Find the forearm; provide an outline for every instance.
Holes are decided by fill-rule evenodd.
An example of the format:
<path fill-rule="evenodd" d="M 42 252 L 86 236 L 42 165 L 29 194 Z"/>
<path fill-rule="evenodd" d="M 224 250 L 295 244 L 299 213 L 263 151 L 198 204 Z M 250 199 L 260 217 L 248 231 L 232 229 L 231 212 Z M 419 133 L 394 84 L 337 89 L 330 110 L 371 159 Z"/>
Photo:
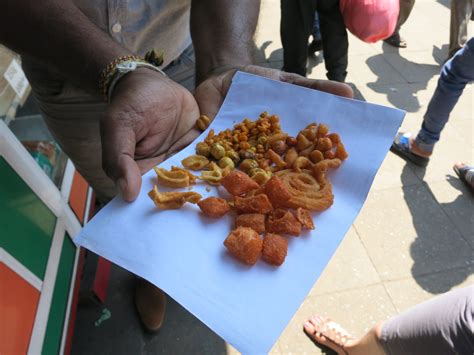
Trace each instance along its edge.
<path fill-rule="evenodd" d="M 256 29 L 260 7 L 260 0 L 193 0 L 191 14 L 191 31 L 196 57 L 196 80 L 198 84 L 220 68 L 229 68 L 252 64 L 253 38 Z"/>
<path fill-rule="evenodd" d="M 115 58 L 130 53 L 94 24 L 69 0 L 44 0 L 40 2 L 36 0 L 15 0 L 3 2 L 0 14 L 0 42 L 22 55 L 27 55 L 49 66 L 60 73 L 73 82 L 92 93 L 99 93 L 98 82 L 101 70 Z M 22 24 L 21 29 L 17 29 L 18 22 Z"/>

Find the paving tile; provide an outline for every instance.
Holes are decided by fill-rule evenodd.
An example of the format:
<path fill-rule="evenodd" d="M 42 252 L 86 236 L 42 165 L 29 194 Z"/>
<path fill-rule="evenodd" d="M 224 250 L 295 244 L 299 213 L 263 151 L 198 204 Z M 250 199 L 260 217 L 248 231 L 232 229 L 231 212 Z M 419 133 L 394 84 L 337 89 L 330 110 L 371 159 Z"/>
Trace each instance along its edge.
<path fill-rule="evenodd" d="M 433 183 L 429 183 L 429 187 L 435 198 L 454 226 L 462 235 L 466 241 L 474 250 L 474 198 L 472 194 L 465 185 L 459 180 L 454 172 L 451 172 L 446 178 L 446 182 Z"/>
<path fill-rule="evenodd" d="M 364 42 L 356 37 L 349 32 L 351 31 L 347 31 L 349 40 L 349 55 L 359 55 L 361 54 L 368 55 L 372 54 L 377 53 L 377 49 L 375 48 L 369 43 Z"/>
<path fill-rule="evenodd" d="M 312 314 L 319 314 L 330 317 L 339 323 L 352 334 L 357 335 L 362 335 L 379 321 L 384 320 L 397 313 L 386 291 L 381 284 L 372 286 L 324 295 L 315 296 L 307 298 L 282 334 L 279 340 L 280 351 L 285 354 L 320 354 L 322 353 L 305 334 L 303 330 L 303 324 Z"/>
<path fill-rule="evenodd" d="M 412 278 L 407 278 L 399 280 L 383 282 L 390 297 L 398 312 L 401 312 L 422 302 L 429 300 L 435 296 L 449 291 L 455 289 L 466 287 L 474 284 L 474 265 L 463 268 L 458 268 L 429 275 Z"/>
<path fill-rule="evenodd" d="M 382 85 L 408 83 L 403 76 L 389 64 L 385 58 L 385 55 L 379 53 L 371 56 L 363 55 L 354 55 L 352 53 L 349 57 L 348 74 L 347 80 L 357 83 L 364 83 L 369 82 L 375 85 Z"/>
<path fill-rule="evenodd" d="M 428 54 L 424 51 L 414 51 L 412 52 L 404 52 L 400 54 L 396 53 L 385 53 L 384 58 L 395 70 L 399 72 L 408 83 L 427 83 L 433 76 L 438 75 L 441 69 L 440 65 L 436 61 L 431 54 Z"/>
<path fill-rule="evenodd" d="M 424 184 L 371 192 L 362 210 L 354 224 L 356 230 L 382 280 L 392 280 L 405 277 L 416 276 L 468 265 L 473 262 L 474 254 L 469 246 L 428 190 Z M 402 172 L 402 183 L 406 177 L 406 166 Z"/>
<path fill-rule="evenodd" d="M 419 94 L 427 88 L 427 82 L 404 84 L 398 84 L 378 85 L 372 82 L 365 84 L 369 89 L 363 92 L 366 97 L 368 102 L 376 103 L 393 107 L 395 107 L 408 112 L 418 112 L 423 107 L 424 102 L 419 100 Z"/>
<path fill-rule="evenodd" d="M 380 282 L 380 279 L 358 236 L 352 227 L 348 232 L 331 260 L 325 269 L 323 273 L 310 292 L 308 296 L 313 296 L 335 292 L 372 285 Z"/>
<path fill-rule="evenodd" d="M 388 152 L 374 180 L 371 191 L 375 191 L 398 187 L 414 185 L 420 185 L 422 182 L 411 169 L 406 169 L 402 181 L 401 174 L 406 162 L 391 152 Z"/>

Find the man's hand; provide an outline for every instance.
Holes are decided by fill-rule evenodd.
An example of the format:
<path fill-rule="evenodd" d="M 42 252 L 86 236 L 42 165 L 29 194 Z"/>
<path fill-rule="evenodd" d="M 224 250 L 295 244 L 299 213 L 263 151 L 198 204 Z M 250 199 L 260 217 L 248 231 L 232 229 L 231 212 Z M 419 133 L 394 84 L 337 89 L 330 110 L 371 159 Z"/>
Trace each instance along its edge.
<path fill-rule="evenodd" d="M 353 99 L 353 92 L 350 86 L 342 83 L 326 80 L 322 80 L 308 79 L 299 75 L 285 72 L 278 70 L 251 65 L 243 67 L 239 70 L 273 79 L 314 89 Z M 236 71 L 235 69 L 225 71 L 220 74 L 211 76 L 205 80 L 196 88 L 195 97 L 200 109 L 200 113 L 208 115 L 212 120 L 221 106 L 231 84 L 232 78 Z"/>
<path fill-rule="evenodd" d="M 121 195 L 127 201 L 133 201 L 138 195 L 141 185 L 141 174 L 165 159 L 167 155 L 184 147 L 200 134 L 194 127 L 195 121 L 199 115 L 199 111 L 196 101 L 188 90 L 158 73 L 145 68 L 141 68 L 124 76 L 114 89 L 111 105 L 101 123 L 103 167 L 108 176 L 114 180 Z"/>

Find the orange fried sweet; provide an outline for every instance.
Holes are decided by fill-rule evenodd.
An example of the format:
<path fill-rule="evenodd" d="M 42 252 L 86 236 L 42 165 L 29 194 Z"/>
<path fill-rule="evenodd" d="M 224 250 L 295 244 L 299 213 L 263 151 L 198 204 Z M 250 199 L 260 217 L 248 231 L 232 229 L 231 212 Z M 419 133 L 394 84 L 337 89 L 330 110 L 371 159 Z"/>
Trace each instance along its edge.
<path fill-rule="evenodd" d="M 278 266 L 282 265 L 286 257 L 288 248 L 288 243 L 287 239 L 277 234 L 267 233 L 264 238 L 263 242 L 262 257 L 263 260 L 270 264 Z"/>
<path fill-rule="evenodd" d="M 219 218 L 223 216 L 230 211 L 230 207 L 228 203 L 225 199 L 214 197 L 208 197 L 208 198 L 201 200 L 198 205 L 202 212 L 207 216 L 213 218 Z"/>
<path fill-rule="evenodd" d="M 291 198 L 291 194 L 278 176 L 273 176 L 264 186 L 264 192 L 268 197 L 272 205 L 276 208 L 281 207 L 286 207 L 287 201 Z"/>
<path fill-rule="evenodd" d="M 246 197 L 242 197 L 236 196 L 234 201 L 234 205 L 236 209 L 239 214 L 249 213 L 253 213 L 266 214 L 272 211 L 273 209 L 272 205 L 266 194 L 260 194 L 254 196 Z"/>
<path fill-rule="evenodd" d="M 309 211 L 303 208 L 297 208 L 296 213 L 296 219 L 301 223 L 304 228 L 314 230 L 315 226 L 313 220 Z"/>
<path fill-rule="evenodd" d="M 242 171 L 234 170 L 233 171 L 223 178 L 222 177 L 221 183 L 229 193 L 235 196 L 239 196 L 245 194 L 249 191 L 260 188 L 259 184 Z"/>
<path fill-rule="evenodd" d="M 267 221 L 267 231 L 272 233 L 293 235 L 294 236 L 299 236 L 301 232 L 302 227 L 300 222 L 296 218 L 290 211 L 282 209 L 277 209 L 270 214 Z"/>
<path fill-rule="evenodd" d="M 227 238 L 225 239 L 224 244 L 225 246 L 231 254 L 241 261 L 249 265 L 254 265 L 260 257 L 261 255 L 263 243 L 262 240 L 256 231 L 248 227 L 237 227 L 235 230 L 231 231 Z"/>
<path fill-rule="evenodd" d="M 235 223 L 236 227 L 242 226 L 251 228 L 260 234 L 265 232 L 265 215 L 263 214 L 251 213 L 249 214 L 243 214 L 236 217 Z"/>

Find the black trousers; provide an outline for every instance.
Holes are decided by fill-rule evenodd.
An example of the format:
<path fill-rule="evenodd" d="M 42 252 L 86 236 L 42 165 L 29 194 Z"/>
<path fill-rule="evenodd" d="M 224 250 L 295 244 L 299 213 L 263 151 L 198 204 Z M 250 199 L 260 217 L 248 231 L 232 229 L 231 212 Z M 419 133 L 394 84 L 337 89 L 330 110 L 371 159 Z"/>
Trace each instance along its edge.
<path fill-rule="evenodd" d="M 348 58 L 348 39 L 346 30 L 342 16 L 339 9 L 339 0 L 281 0 L 281 21 L 280 32 L 283 49 L 284 65 L 283 70 L 306 76 L 306 67 L 308 51 L 308 41 L 313 25 L 315 11 L 318 11 L 322 38 L 325 64 L 328 79 L 343 82 L 347 74 Z"/>

